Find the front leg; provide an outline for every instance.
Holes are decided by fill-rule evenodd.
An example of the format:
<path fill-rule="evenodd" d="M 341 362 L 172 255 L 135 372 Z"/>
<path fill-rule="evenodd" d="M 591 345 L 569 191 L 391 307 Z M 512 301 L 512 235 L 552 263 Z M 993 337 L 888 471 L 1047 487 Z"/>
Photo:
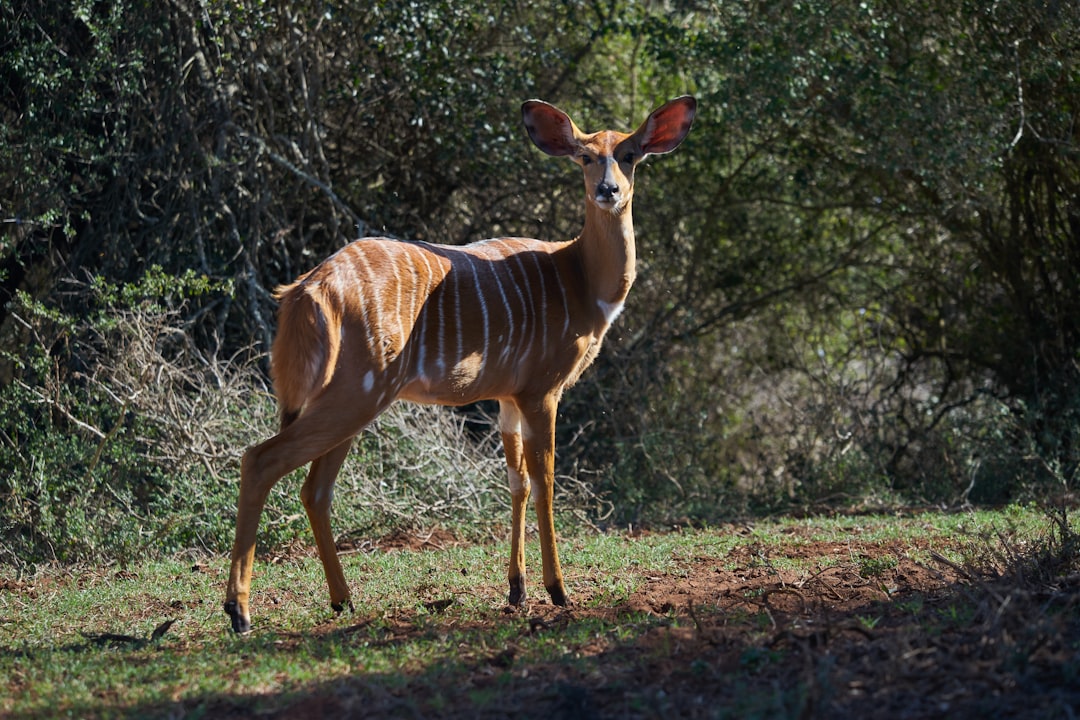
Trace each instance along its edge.
<path fill-rule="evenodd" d="M 530 490 L 530 486 L 524 463 L 521 429 L 520 415 L 516 407 L 510 401 L 501 401 L 499 419 L 501 434 L 507 466 L 512 505 L 511 550 L 508 571 L 509 594 L 507 604 L 519 606 L 524 605 L 526 599 L 525 566 L 525 516 Z"/>
<path fill-rule="evenodd" d="M 529 480 L 536 489 L 535 501 L 542 555 L 544 584 L 554 604 L 560 606 L 567 606 L 567 595 L 564 583 L 557 549 L 553 517 L 554 457 L 555 422 L 557 399 L 553 396 L 547 396 L 522 413 L 523 449 Z"/>

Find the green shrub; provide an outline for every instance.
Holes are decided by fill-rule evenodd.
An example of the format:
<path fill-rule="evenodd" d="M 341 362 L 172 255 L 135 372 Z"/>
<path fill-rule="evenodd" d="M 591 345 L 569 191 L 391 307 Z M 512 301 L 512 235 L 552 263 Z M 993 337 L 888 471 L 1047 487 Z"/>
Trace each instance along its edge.
<path fill-rule="evenodd" d="M 222 552 L 231 547 L 240 461 L 244 448 L 273 435 L 277 424 L 275 403 L 257 366 L 257 357 L 222 359 L 195 348 L 180 319 L 192 310 L 185 305 L 227 296 L 230 290 L 191 273 L 172 278 L 155 269 L 134 285 L 114 286 L 99 282 L 81 288 L 94 310 L 78 321 L 20 295 L 10 308 L 25 334 L 22 352 L 5 352 L 15 377 L 0 393 L 0 464 L 12 470 L 1 477 L 0 562 L 19 565 L 47 561 L 125 561 L 188 550 Z M 476 535 L 507 507 L 504 472 L 493 441 L 477 442 L 467 436 L 460 417 L 441 409 L 404 406 L 390 410 L 360 441 L 340 475 L 336 509 L 338 530 L 349 534 L 382 533 L 405 527 L 441 525 Z M 259 538 L 264 550 L 307 538 L 307 520 L 299 500 L 300 470 L 277 485 L 266 506 Z"/>

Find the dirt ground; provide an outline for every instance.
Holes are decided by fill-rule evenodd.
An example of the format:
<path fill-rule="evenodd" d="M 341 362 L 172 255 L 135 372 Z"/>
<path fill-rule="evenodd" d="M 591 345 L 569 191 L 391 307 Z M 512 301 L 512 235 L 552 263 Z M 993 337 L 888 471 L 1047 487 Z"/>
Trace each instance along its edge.
<path fill-rule="evenodd" d="M 726 558 L 724 570 L 715 558 L 694 559 L 672 573 L 647 576 L 644 587 L 616 607 L 592 608 L 584 596 L 569 610 L 541 602 L 530 604 L 519 642 L 482 652 L 463 643 L 461 658 L 466 670 L 383 681 L 366 678 L 314 690 L 272 716 L 292 718 L 367 716 L 428 717 L 661 718 L 865 718 L 1068 718 L 1080 716 L 1080 577 L 1074 575 L 1049 583 L 1022 575 L 1022 567 L 1006 577 L 989 569 L 982 573 L 952 565 L 939 555 L 929 564 L 909 559 L 910 542 L 902 548 L 883 544 L 809 542 L 785 548 L 783 558 L 806 558 L 808 570 L 783 570 L 762 548 L 742 547 Z M 522 645 L 539 636 L 559 637 L 573 625 L 593 620 L 606 627 L 632 625 L 630 636 L 603 633 L 567 648 L 575 660 L 533 664 L 519 659 Z M 393 626 L 397 641 L 418 630 L 408 617 L 399 617 Z M 489 628 L 472 627 L 478 639 L 507 619 L 493 613 Z"/>

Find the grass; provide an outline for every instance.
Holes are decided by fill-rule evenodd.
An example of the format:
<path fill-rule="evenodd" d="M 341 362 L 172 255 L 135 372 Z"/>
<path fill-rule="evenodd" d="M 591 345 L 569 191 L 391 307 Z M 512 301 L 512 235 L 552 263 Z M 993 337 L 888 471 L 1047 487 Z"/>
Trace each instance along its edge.
<path fill-rule="evenodd" d="M 320 563 L 307 551 L 257 563 L 252 607 L 255 632 L 234 637 L 220 608 L 227 568 L 225 558 L 167 560 L 126 567 L 43 568 L 32 575 L 0 575 L 0 713 L 7 717 L 182 717 L 335 715 L 444 717 L 532 716 L 811 716 L 852 691 L 837 678 L 861 671 L 857 663 L 841 673 L 833 666 L 856 646 L 842 645 L 844 628 L 856 638 L 943 638 L 993 619 L 961 577 L 928 569 L 926 552 L 963 559 L 996 528 L 1006 528 L 1011 543 L 1035 543 L 1046 518 L 1033 509 L 1013 508 L 994 513 L 790 520 L 631 537 L 617 534 L 569 535 L 560 544 L 574 607 L 569 613 L 539 600 L 539 553 L 532 541 L 528 560 L 533 601 L 526 612 L 504 607 L 505 544 L 452 544 L 444 549 L 384 551 L 343 555 L 357 611 L 336 617 L 329 611 Z M 1053 671 L 1066 679 L 1080 675 L 1075 595 L 1062 616 L 1073 634 L 1054 646 Z M 1041 667 L 1043 645 L 1008 650 L 1014 666 Z M 803 657 L 803 645 L 829 626 L 828 653 Z"/>

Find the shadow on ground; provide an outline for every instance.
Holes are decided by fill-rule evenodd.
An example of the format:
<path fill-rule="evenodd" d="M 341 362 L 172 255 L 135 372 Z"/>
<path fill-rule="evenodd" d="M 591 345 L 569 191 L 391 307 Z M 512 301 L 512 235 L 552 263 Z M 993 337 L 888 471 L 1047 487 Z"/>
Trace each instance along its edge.
<path fill-rule="evenodd" d="M 434 604 L 432 618 L 420 627 L 408 613 L 381 619 L 376 633 L 370 621 L 333 627 L 315 637 L 280 637 L 271 651 L 288 653 L 295 643 L 316 643 L 316 654 L 353 641 L 407 645 L 419 633 L 452 633 L 461 652 L 452 660 L 412 673 L 370 673 L 361 668 L 341 680 L 317 682 L 280 695 L 195 697 L 171 704 L 131 709 L 132 716 L 303 718 L 391 717 L 442 718 L 858 718 L 1077 717 L 1080 699 L 1080 575 L 1068 575 L 1051 582 L 987 571 L 978 575 L 926 550 L 933 562 L 915 562 L 903 548 L 885 543 L 824 543 L 799 540 L 778 557 L 756 547 L 741 547 L 724 559 L 699 557 L 672 573 L 647 577 L 644 588 L 614 605 L 579 596 L 575 607 L 565 611 L 540 602 L 517 612 L 497 611 L 464 621 L 455 602 Z M 798 570 L 790 569 L 800 557 L 814 561 Z"/>

